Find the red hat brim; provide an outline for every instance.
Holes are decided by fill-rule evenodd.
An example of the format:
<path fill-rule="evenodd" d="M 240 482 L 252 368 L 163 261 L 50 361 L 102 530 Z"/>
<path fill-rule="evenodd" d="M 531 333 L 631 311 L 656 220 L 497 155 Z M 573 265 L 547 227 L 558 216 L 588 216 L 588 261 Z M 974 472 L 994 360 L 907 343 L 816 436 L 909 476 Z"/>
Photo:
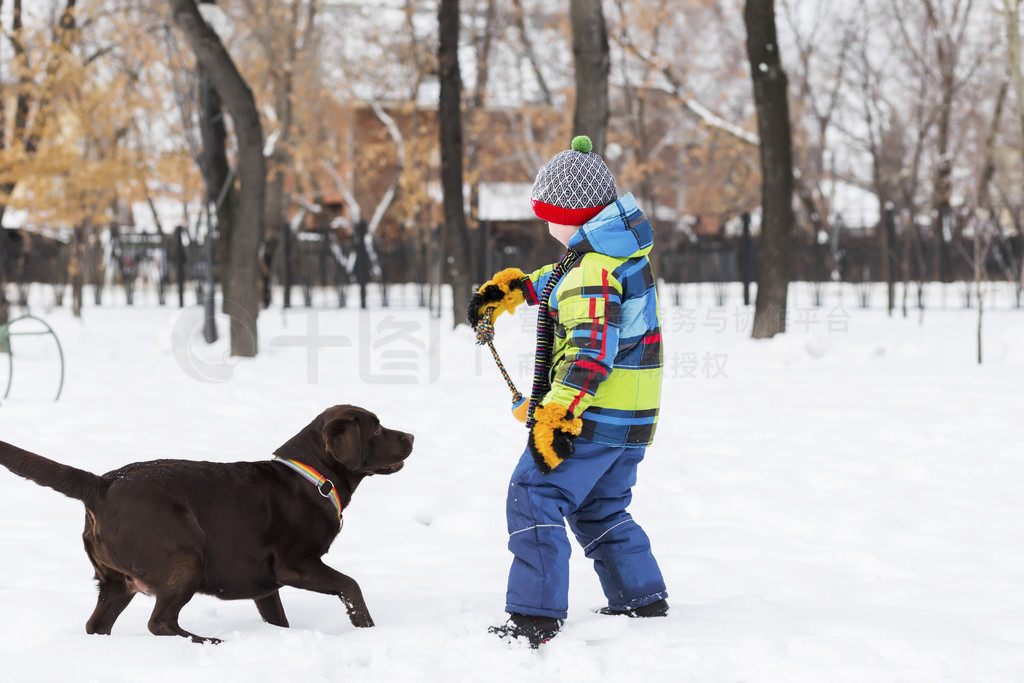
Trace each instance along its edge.
<path fill-rule="evenodd" d="M 531 198 L 532 209 L 536 216 L 543 220 L 562 225 L 581 226 L 599 214 L 608 205 L 577 209 L 572 209 L 560 207 Z"/>

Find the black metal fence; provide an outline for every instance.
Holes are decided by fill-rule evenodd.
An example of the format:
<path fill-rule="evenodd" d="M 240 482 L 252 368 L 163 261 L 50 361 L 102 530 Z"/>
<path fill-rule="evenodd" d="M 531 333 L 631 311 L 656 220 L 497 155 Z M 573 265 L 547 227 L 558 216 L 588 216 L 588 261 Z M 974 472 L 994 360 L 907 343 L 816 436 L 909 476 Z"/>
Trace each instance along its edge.
<path fill-rule="evenodd" d="M 157 290 L 160 304 L 174 288 L 182 305 L 189 289 L 200 299 L 210 263 L 202 244 L 187 240 L 180 230 L 169 236 L 110 231 L 108 240 L 92 239 L 69 243 L 18 230 L 0 230 L 3 280 L 20 286 L 18 292 L 27 293 L 27 283 L 49 283 L 62 295 L 71 278 L 68 272 L 76 268 L 85 285 L 93 285 L 97 305 L 104 287 L 122 287 L 130 305 L 139 282 Z M 347 306 L 349 285 L 359 285 L 360 305 L 366 305 L 367 288 L 374 290 L 375 300 L 387 306 L 390 284 L 420 283 L 420 304 L 424 304 L 443 277 L 439 228 L 400 232 L 394 237 L 375 241 L 368 250 L 359 225 L 352 234 L 326 229 L 295 234 L 284 231 L 267 276 L 272 286 L 285 286 L 285 305 L 313 305 L 314 291 L 336 291 L 338 306 Z M 651 256 L 658 278 L 667 283 L 728 283 L 753 281 L 758 240 L 739 237 L 689 238 L 680 233 L 662 233 Z M 869 283 L 882 281 L 882 255 L 876 235 L 843 234 L 837 242 L 809 243 L 805 237 L 794 237 L 790 280 L 814 283 L 838 282 Z M 485 224 L 472 232 L 477 282 L 482 282 L 494 272 L 512 266 L 528 271 L 557 260 L 561 249 L 539 222 L 515 224 Z M 974 241 L 966 238 L 943 244 L 927 235 L 911 244 L 906 235 L 894 234 L 888 256 L 893 281 L 974 281 Z M 986 251 L 983 271 L 986 280 L 1015 281 L 1020 275 L 1023 236 L 997 239 Z"/>

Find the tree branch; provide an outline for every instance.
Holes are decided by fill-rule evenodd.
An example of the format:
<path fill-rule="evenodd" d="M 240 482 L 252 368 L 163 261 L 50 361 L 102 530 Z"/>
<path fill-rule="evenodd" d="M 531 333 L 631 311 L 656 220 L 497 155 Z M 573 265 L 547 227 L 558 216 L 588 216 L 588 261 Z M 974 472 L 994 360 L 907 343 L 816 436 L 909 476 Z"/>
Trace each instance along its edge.
<path fill-rule="evenodd" d="M 522 0 L 513 0 L 514 11 L 513 16 L 523 47 L 542 94 L 543 103 L 548 106 L 553 106 L 553 98 L 539 65 L 536 54 L 526 28 Z"/>
<path fill-rule="evenodd" d="M 660 58 L 650 54 L 646 54 L 638 47 L 620 35 L 619 43 L 622 48 L 628 51 L 662 75 L 669 87 L 661 87 L 654 84 L 648 87 L 672 94 L 681 102 L 689 115 L 710 128 L 720 131 L 747 145 L 757 147 L 760 143 L 758 136 L 716 114 L 693 98 L 685 94 L 680 80 L 670 65 L 662 63 Z"/>

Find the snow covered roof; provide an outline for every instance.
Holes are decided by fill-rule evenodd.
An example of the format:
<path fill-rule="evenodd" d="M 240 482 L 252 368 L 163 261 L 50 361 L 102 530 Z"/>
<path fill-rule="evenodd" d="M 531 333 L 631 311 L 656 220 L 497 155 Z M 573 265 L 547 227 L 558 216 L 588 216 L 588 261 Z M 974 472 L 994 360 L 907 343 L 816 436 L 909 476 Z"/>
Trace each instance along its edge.
<path fill-rule="evenodd" d="M 829 222 L 834 223 L 840 218 L 844 227 L 856 229 L 873 229 L 880 221 L 880 204 L 876 194 L 867 190 L 843 181 L 830 181 L 826 180 L 819 185 L 824 196 L 831 199 L 832 211 Z"/>
<path fill-rule="evenodd" d="M 840 218 L 844 228 L 854 230 L 870 230 L 876 227 L 880 219 L 880 205 L 876 194 L 855 185 L 842 181 L 826 181 L 821 182 L 820 187 L 822 194 L 832 202 L 832 211 L 829 217 L 829 223 L 834 225 Z M 728 236 L 738 236 L 741 232 L 741 218 L 735 215 L 726 222 L 725 231 Z M 761 209 L 758 207 L 751 211 L 751 233 L 756 236 L 760 233 L 761 217 Z"/>
<path fill-rule="evenodd" d="M 164 234 L 169 234 L 179 225 L 186 226 L 192 234 L 202 217 L 202 207 L 200 202 L 193 201 L 187 203 L 177 199 L 159 197 L 152 200 L 152 208 L 148 202 L 136 202 L 131 205 L 131 215 L 132 223 L 138 232 L 161 232 L 154 216 L 154 211 Z"/>
<path fill-rule="evenodd" d="M 479 207 L 478 216 L 480 220 L 497 221 L 521 221 L 532 220 L 536 218 L 532 211 L 530 199 L 532 187 L 532 183 L 522 183 L 500 182 L 498 183 L 481 183 L 479 187 Z"/>
<path fill-rule="evenodd" d="M 3 216 L 2 227 L 9 229 L 16 229 L 24 227 L 28 219 L 28 211 L 24 210 L 7 208 Z"/>

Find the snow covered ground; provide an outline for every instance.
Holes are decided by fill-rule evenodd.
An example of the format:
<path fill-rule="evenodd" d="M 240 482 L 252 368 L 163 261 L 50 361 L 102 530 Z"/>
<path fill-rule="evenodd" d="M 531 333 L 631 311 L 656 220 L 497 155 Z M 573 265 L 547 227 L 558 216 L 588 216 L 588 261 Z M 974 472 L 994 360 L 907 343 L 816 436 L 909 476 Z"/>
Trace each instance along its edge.
<path fill-rule="evenodd" d="M 324 291 L 315 309 L 270 310 L 259 317 L 261 353 L 255 361 L 226 358 L 226 340 L 208 347 L 198 338 L 199 310 L 158 307 L 149 292 L 134 306 L 87 307 L 80 323 L 64 308 L 48 310 L 49 291 L 33 291 L 34 308 L 56 328 L 68 359 L 64 395 L 56 404 L 56 352 L 48 337 L 17 338 L 12 395 L 0 405 L 0 438 L 61 461 L 101 473 L 131 461 L 170 457 L 222 460 L 262 460 L 329 404 L 357 402 L 418 439 L 405 470 L 365 481 L 347 511 L 345 528 L 325 560 L 360 581 L 377 628 L 356 631 L 334 598 L 283 589 L 291 630 L 263 624 L 252 604 L 197 596 L 181 613 L 185 629 L 226 641 L 217 647 L 151 636 L 145 628 L 153 599 L 139 595 L 106 637 L 85 635 L 84 624 L 96 601 L 90 567 L 81 546 L 82 505 L 0 470 L 0 681 L 27 681 L 591 681 L 984 681 L 1024 681 L 1024 448 L 1024 310 L 1013 309 L 1004 290 L 986 305 L 984 366 L 976 365 L 975 311 L 962 309 L 958 289 L 930 290 L 924 318 L 887 318 L 876 293 L 873 309 L 859 309 L 854 289 L 831 289 L 822 308 L 812 307 L 808 289 L 794 285 L 789 334 L 761 343 L 749 339 L 750 315 L 733 288 L 723 307 L 715 307 L 710 286 L 686 286 L 681 302 L 662 291 L 667 368 L 659 438 L 642 467 L 631 510 L 650 535 L 670 589 L 670 617 L 647 621 L 595 615 L 603 600 L 596 578 L 580 551 L 573 556 L 570 617 L 561 635 L 537 652 L 505 645 L 486 633 L 486 626 L 504 621 L 505 487 L 526 435 L 508 414 L 508 392 L 485 349 L 474 347 L 469 329 L 433 319 L 416 306 L 412 290 L 397 291 L 390 309 L 338 310 Z M 530 314 L 499 321 L 499 351 L 527 390 L 533 339 Z M 7 382 L 0 356 L 0 389 Z"/>

